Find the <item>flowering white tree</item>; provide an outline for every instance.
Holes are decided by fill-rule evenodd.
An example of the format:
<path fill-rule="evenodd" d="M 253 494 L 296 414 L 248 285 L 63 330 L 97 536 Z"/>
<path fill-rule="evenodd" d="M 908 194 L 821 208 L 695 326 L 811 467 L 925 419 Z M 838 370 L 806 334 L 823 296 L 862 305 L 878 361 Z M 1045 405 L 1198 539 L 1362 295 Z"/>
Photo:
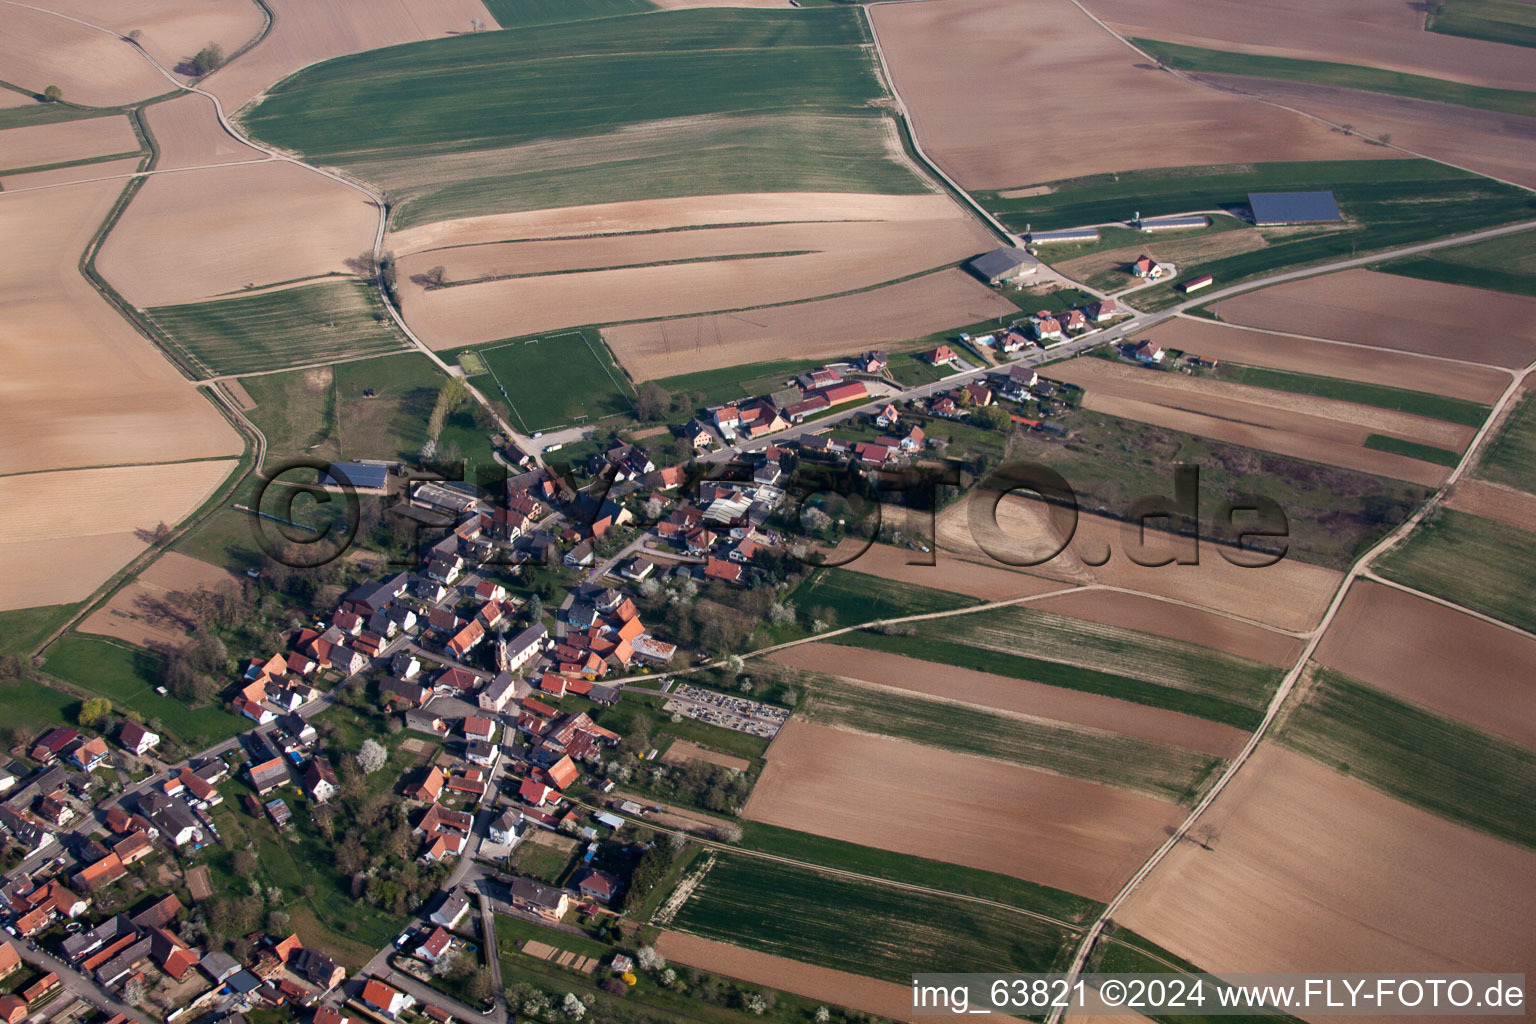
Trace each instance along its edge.
<path fill-rule="evenodd" d="M 562 1002 L 562 1009 L 566 1016 L 573 1020 L 580 1020 L 586 1015 L 586 1006 L 576 994 L 567 992 Z"/>
<path fill-rule="evenodd" d="M 372 739 L 364 741 L 355 757 L 356 762 L 365 774 L 371 774 L 382 768 L 388 759 L 388 751 L 383 745 Z"/>
<path fill-rule="evenodd" d="M 637 955 L 639 965 L 646 970 L 659 970 L 665 968 L 667 964 L 664 958 L 654 947 L 648 945 L 639 947 Z"/>

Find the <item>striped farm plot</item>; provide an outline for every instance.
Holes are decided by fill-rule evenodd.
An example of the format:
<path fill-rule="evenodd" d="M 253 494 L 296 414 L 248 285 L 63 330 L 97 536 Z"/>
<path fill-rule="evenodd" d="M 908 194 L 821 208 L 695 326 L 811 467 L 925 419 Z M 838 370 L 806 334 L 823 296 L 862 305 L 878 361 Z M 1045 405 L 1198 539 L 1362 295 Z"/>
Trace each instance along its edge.
<path fill-rule="evenodd" d="M 408 343 L 390 321 L 377 296 L 365 282 L 343 278 L 228 298 L 145 309 L 146 314 L 199 377 L 262 372 L 402 350 Z"/>

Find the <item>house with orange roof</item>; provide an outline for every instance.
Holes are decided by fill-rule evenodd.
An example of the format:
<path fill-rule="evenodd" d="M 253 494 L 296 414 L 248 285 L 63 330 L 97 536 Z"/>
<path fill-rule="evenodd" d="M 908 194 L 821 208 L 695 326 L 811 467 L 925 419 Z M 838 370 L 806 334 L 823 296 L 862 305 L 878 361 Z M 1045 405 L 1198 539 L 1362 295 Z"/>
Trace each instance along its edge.
<path fill-rule="evenodd" d="M 395 1017 L 414 1004 L 415 999 L 375 979 L 369 979 L 362 990 L 361 997 L 364 1003 L 391 1017 Z"/>
<path fill-rule="evenodd" d="M 549 786 L 530 778 L 523 779 L 518 792 L 521 799 L 535 807 L 541 807 L 552 800 L 555 794 Z"/>
<path fill-rule="evenodd" d="M 556 788 L 563 790 L 572 785 L 580 776 L 579 769 L 568 754 L 547 769 L 547 773 L 551 781 Z"/>
<path fill-rule="evenodd" d="M 446 780 L 444 774 L 440 768 L 433 766 L 428 768 L 425 776 L 422 781 L 407 788 L 404 793 L 408 798 L 428 802 L 435 802 L 440 796 Z"/>
<path fill-rule="evenodd" d="M 77 891 L 88 892 L 111 884 L 125 875 L 126 870 L 121 860 L 114 852 L 78 870 L 71 878 L 71 884 Z"/>

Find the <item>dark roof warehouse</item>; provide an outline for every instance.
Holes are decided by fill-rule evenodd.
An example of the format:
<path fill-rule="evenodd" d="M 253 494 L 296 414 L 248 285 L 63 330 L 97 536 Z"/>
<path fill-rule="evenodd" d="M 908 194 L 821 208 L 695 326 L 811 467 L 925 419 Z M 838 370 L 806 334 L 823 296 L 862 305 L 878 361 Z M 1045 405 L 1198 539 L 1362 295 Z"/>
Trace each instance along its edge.
<path fill-rule="evenodd" d="M 1331 191 L 1316 192 L 1274 193 L 1250 193 L 1248 198 L 1254 221 L 1257 226 L 1342 221 L 1341 215 Z"/>

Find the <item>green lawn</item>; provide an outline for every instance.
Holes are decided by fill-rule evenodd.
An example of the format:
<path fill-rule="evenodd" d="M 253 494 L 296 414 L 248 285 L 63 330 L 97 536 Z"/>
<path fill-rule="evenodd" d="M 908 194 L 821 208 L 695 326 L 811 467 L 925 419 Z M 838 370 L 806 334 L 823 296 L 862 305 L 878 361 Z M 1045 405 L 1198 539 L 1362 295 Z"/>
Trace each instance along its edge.
<path fill-rule="evenodd" d="M 58 628 L 80 609 L 81 605 L 73 604 L 22 609 L 0 612 L 0 654 L 27 655 L 53 631 Z"/>
<path fill-rule="evenodd" d="M 1536 536 L 1514 527 L 1454 509 L 1440 508 L 1433 519 L 1419 526 L 1408 540 L 1374 564 L 1375 571 L 1388 578 L 1528 630 L 1536 630 L 1536 546 Z"/>
<path fill-rule="evenodd" d="M 486 7 L 502 28 L 509 28 L 601 18 L 657 10 L 656 6 L 648 0 L 488 0 Z"/>
<path fill-rule="evenodd" d="M 858 732 L 891 736 L 928 746 L 1006 761 L 1063 775 L 1135 791 L 1163 800 L 1193 804 L 1222 762 L 1220 758 L 1164 743 L 1041 720 L 1026 720 L 952 702 L 846 684 L 822 677 L 805 681 L 810 696 L 801 713 L 810 721 L 848 728 Z"/>
<path fill-rule="evenodd" d="M 698 409 L 736 399 L 766 394 L 783 388 L 796 375 L 822 364 L 811 360 L 790 360 L 740 365 L 659 379 L 655 382 L 675 396 L 688 396 L 693 407 Z M 834 359 L 823 362 L 835 362 L 840 360 Z"/>
<path fill-rule="evenodd" d="M 402 353 L 323 367 L 243 378 L 241 383 L 258 406 L 247 414 L 267 438 L 269 462 L 287 457 L 415 459 L 426 440 L 427 421 L 444 377 L 424 354 Z M 364 390 L 373 390 L 373 397 L 364 397 Z"/>
<path fill-rule="evenodd" d="M 1480 87 L 1449 80 L 1358 65 L 1230 52 L 1133 37 L 1132 42 L 1170 67 L 1187 72 L 1270 78 L 1390 94 L 1414 99 L 1455 104 L 1522 116 L 1536 115 L 1536 92 Z"/>
<path fill-rule="evenodd" d="M 1489 446 L 1477 470 L 1477 475 L 1490 481 L 1518 488 L 1529 493 L 1536 493 L 1536 395 L 1527 395 L 1510 414 Z"/>
<path fill-rule="evenodd" d="M 1388 262 L 1373 269 L 1417 278 L 1536 297 L 1536 231 L 1522 232 L 1461 246 L 1438 249 L 1431 253 Z"/>
<path fill-rule="evenodd" d="M 533 338 L 513 340 L 474 350 L 487 366 L 490 373 L 471 380 L 488 397 L 502 403 L 511 421 L 527 434 L 579 423 L 586 423 L 633 412 L 633 389 L 595 329 L 586 328 Z"/>
<path fill-rule="evenodd" d="M 1333 672 L 1319 669 L 1315 687 L 1291 714 L 1281 732 L 1281 741 L 1331 768 L 1349 774 L 1390 795 L 1439 816 L 1536 850 L 1536 753 L 1510 741 L 1430 711 Z"/>
<path fill-rule="evenodd" d="M 551 846 L 527 841 L 521 845 L 516 855 L 516 869 L 518 873 L 539 879 L 551 884 L 561 884 L 573 858 L 572 854 L 558 850 Z"/>
<path fill-rule="evenodd" d="M 357 280 L 344 279 L 296 286 L 250 295 L 147 309 L 146 314 L 165 332 L 180 354 L 200 376 L 249 373 L 405 348 L 405 344 L 370 285 Z"/>
<path fill-rule="evenodd" d="M 914 970 L 945 972 L 1061 970 L 1071 955 L 1070 931 L 1000 909 L 826 875 L 806 869 L 720 853 L 715 863 L 673 921 L 679 930 L 816 965 L 901 983 L 909 982 Z"/>
<path fill-rule="evenodd" d="M 1536 7 L 1525 0 L 1443 0 L 1434 5 L 1438 10 L 1427 18 L 1427 28 L 1435 32 L 1481 39 L 1499 43 L 1536 47 Z"/>
<path fill-rule="evenodd" d="M 905 583 L 899 583 L 849 569 L 831 568 L 816 571 L 794 590 L 790 600 L 801 609 L 825 608 L 834 613 L 836 625 L 847 626 L 869 621 L 966 608 L 984 603 L 977 598 Z"/>
<path fill-rule="evenodd" d="M 1258 387 L 1334 399 L 1420 415 L 1468 426 L 1480 426 L 1490 411 L 1489 406 L 1452 397 L 1386 386 L 1223 362 L 1216 374 L 1223 379 Z"/>
<path fill-rule="evenodd" d="M 1044 914 L 1066 922 L 1082 923 L 1097 913 L 1101 905 L 1085 897 L 1000 874 L 833 839 L 758 822 L 742 821 L 743 837 L 739 844 L 744 848 L 830 868 L 858 873 L 870 877 L 981 898 Z"/>
<path fill-rule="evenodd" d="M 34 682 L 22 680 L 8 680 L 0 684 L 0 714 L 4 714 L 5 726 L 30 735 L 39 734 L 56 725 L 74 724 L 76 711 L 82 702 L 77 698 Z"/>
<path fill-rule="evenodd" d="M 1364 447 L 1393 453 L 1453 468 L 1460 460 L 1463 453 L 1381 434 L 1369 434 L 1365 440 Z"/>
<path fill-rule="evenodd" d="M 43 670 L 67 683 L 110 699 L 118 709 L 139 711 L 147 719 L 158 719 L 178 738 L 191 748 L 200 749 L 244 731 L 249 722 L 216 706 L 192 708 L 174 697 L 155 694 L 154 687 L 160 685 L 160 658 L 152 653 L 100 638 L 71 635 L 62 638 L 49 648 Z"/>
<path fill-rule="evenodd" d="M 903 161 L 893 159 L 892 124 L 873 104 L 884 95 L 867 48 L 867 29 L 855 10 L 691 10 L 601 17 L 603 4 L 628 5 L 636 0 L 584 0 L 573 9 L 560 5 L 561 24 L 522 24 L 514 31 L 473 34 L 371 51 L 314 65 L 277 86 L 244 117 L 249 128 L 264 139 L 374 180 L 393 195 L 396 227 L 451 217 L 634 199 L 729 193 L 832 190 L 913 193 L 928 189 Z M 497 17 L 541 19 L 556 11 L 553 0 L 508 0 Z"/>

